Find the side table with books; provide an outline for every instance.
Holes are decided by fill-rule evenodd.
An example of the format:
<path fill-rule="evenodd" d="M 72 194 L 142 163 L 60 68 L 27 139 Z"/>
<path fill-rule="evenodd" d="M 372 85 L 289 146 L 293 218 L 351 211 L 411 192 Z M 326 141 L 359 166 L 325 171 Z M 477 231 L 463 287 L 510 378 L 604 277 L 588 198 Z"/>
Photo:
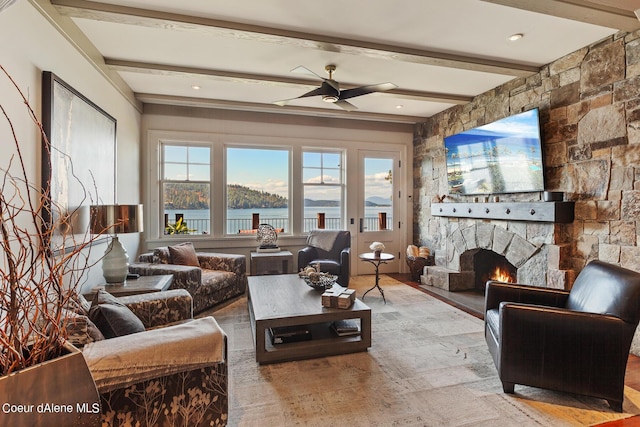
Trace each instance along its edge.
<path fill-rule="evenodd" d="M 90 301 L 91 301 L 99 289 L 105 290 L 114 296 L 119 297 L 154 292 L 161 292 L 169 289 L 172 283 L 173 277 L 172 275 L 151 275 L 149 276 L 140 276 L 137 278 L 129 279 L 122 285 L 111 285 L 105 284 L 99 285 L 93 288 L 88 292 L 83 295 Z"/>

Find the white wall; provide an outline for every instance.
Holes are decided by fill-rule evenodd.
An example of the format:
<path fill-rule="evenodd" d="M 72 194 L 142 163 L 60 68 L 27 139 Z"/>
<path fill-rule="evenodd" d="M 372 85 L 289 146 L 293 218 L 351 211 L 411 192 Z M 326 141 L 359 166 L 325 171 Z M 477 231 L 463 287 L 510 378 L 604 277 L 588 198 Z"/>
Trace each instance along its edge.
<path fill-rule="evenodd" d="M 28 98 L 31 106 L 40 120 L 41 110 L 41 71 L 52 71 L 86 97 L 117 119 L 117 198 L 119 203 L 140 203 L 140 137 L 141 115 L 57 30 L 27 0 L 21 0 L 0 13 L 0 64 L 5 68 Z M 36 184 L 40 184 L 41 148 L 41 138 L 16 91 L 4 75 L 0 75 L 0 104 L 9 114 L 19 141 L 29 179 Z M 5 119 L 0 116 L 0 167 L 6 167 L 11 154 L 12 140 L 11 131 Z M 122 240 L 132 258 L 137 254 L 141 237 L 137 235 L 123 235 Z M 99 264 L 89 277 L 88 286 L 98 283 L 102 280 Z M 98 245 L 93 248 L 92 257 L 100 256 L 105 251 L 106 245 Z"/>

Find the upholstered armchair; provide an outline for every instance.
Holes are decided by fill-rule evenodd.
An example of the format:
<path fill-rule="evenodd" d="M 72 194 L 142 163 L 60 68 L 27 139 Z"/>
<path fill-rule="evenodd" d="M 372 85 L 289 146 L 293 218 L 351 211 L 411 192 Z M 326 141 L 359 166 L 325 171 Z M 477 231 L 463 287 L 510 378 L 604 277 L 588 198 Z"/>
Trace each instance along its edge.
<path fill-rule="evenodd" d="M 309 233 L 307 240 L 307 246 L 298 251 L 298 270 L 310 265 L 320 264 L 320 271 L 333 274 L 338 276 L 337 283 L 348 288 L 350 273 L 350 248 L 351 240 L 349 231 L 321 230 L 314 230 Z"/>
<path fill-rule="evenodd" d="M 245 293 L 247 284 L 246 271 L 246 257 L 241 255 L 205 252 L 196 252 L 191 243 L 187 242 L 179 245 L 155 248 L 152 252 L 140 254 L 137 263 L 132 263 L 129 267 L 129 272 L 144 275 L 173 275 L 171 289 L 186 289 L 193 296 L 194 313 L 199 313 L 218 304 Z"/>
<path fill-rule="evenodd" d="M 486 286 L 485 305 L 485 337 L 505 392 L 513 394 L 515 384 L 520 384 L 606 399 L 613 410 L 622 411 L 625 371 L 632 339 L 640 318 L 640 273 L 600 261 L 592 261 L 578 275 L 570 292 L 566 291 L 489 281 Z"/>
<path fill-rule="evenodd" d="M 102 418 L 102 426 L 109 427 L 136 425 L 143 427 L 166 425 L 184 425 L 195 426 L 226 425 L 228 416 L 228 391 L 227 336 L 213 317 L 192 318 L 192 298 L 185 289 L 116 298 L 101 291 L 91 304 L 80 296 L 80 302 L 66 319 L 71 343 L 81 349 L 100 395 Z"/>

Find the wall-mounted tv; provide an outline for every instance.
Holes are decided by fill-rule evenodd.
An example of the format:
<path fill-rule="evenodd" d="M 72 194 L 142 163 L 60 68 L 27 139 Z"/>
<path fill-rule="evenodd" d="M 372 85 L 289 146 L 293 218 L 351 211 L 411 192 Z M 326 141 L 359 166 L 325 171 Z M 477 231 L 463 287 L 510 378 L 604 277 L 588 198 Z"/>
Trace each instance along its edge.
<path fill-rule="evenodd" d="M 529 111 L 513 115 L 473 129 L 444 138 L 449 194 L 477 195 L 544 191 L 544 187 L 539 112 L 537 108 Z"/>

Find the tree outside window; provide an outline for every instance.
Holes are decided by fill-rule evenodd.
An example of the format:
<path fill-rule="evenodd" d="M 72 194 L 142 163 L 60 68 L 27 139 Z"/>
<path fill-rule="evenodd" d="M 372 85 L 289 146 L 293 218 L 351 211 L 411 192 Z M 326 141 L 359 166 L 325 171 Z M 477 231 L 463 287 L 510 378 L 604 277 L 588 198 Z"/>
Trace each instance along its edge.
<path fill-rule="evenodd" d="M 162 176 L 161 183 L 162 209 L 160 222 L 164 234 L 210 234 L 211 214 L 210 196 L 211 184 L 211 147 L 202 146 L 171 144 L 162 144 Z"/>
<path fill-rule="evenodd" d="M 290 153 L 289 149 L 264 149 L 227 147 L 226 152 L 226 166 L 227 188 L 226 200 L 227 206 L 226 215 L 227 221 L 226 234 L 248 233 L 256 229 L 258 225 L 263 223 L 270 224 L 280 232 L 290 232 L 289 175 Z"/>

